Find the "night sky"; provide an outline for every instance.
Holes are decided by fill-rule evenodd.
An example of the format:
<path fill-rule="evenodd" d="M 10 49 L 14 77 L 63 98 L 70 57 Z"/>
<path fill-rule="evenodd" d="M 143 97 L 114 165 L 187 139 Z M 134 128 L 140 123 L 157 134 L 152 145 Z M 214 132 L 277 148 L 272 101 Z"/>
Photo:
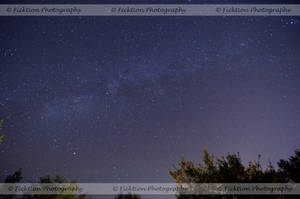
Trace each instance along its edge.
<path fill-rule="evenodd" d="M 83 182 L 174 182 L 169 175 L 167 167 L 178 162 L 183 153 L 188 160 L 200 161 L 203 157 L 202 146 L 206 146 L 208 150 L 218 156 L 230 152 L 239 152 L 244 162 L 256 159 L 260 153 L 264 164 L 271 160 L 274 165 L 281 158 L 287 159 L 300 144 L 300 17 L 0 17 L 0 119 L 4 120 L 3 129 L 4 139 L 0 146 L 0 162 L 1 178 L 23 167 L 25 180 L 34 181 L 47 174 L 60 175 Z"/>

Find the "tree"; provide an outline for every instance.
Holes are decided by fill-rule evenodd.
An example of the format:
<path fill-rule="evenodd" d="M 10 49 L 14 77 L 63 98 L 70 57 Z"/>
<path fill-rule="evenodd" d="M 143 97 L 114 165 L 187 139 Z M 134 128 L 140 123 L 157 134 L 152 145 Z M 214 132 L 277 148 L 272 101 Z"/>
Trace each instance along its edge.
<path fill-rule="evenodd" d="M 4 181 L 6 183 L 19 183 L 23 178 L 22 173 L 22 169 L 20 169 L 15 172 L 13 173 L 15 174 L 9 175 L 7 176 Z M 0 195 L 0 198 L 3 199 L 11 199 L 16 195 Z"/>
<path fill-rule="evenodd" d="M 295 156 L 291 156 L 288 160 L 280 160 L 278 163 L 279 169 L 280 167 L 279 171 L 284 178 L 289 181 L 294 181 L 292 182 L 299 183 L 300 181 L 300 150 L 295 150 Z"/>
<path fill-rule="evenodd" d="M 5 183 L 19 183 L 23 178 L 22 174 L 22 170 L 21 168 L 14 173 L 15 174 L 9 175 L 7 176 L 5 180 Z"/>
<path fill-rule="evenodd" d="M 239 153 L 235 154 L 228 154 L 226 157 L 216 158 L 212 155 L 208 153 L 206 148 L 203 148 L 204 153 L 203 162 L 197 165 L 194 162 L 185 160 L 183 156 L 181 160 L 178 164 L 180 166 L 178 167 L 174 165 L 174 170 L 170 170 L 169 173 L 177 183 L 283 183 L 288 181 L 285 179 L 290 179 L 295 182 L 299 181 L 299 168 L 300 152 L 296 150 L 296 156 L 291 157 L 289 161 L 281 160 L 278 164 L 280 168 L 280 171 L 276 171 L 270 163 L 266 170 L 263 170 L 260 163 L 260 155 L 257 161 L 249 162 L 249 164 L 246 168 L 242 163 Z M 295 196 L 290 196 L 258 195 L 254 196 L 248 195 L 239 195 L 235 196 L 229 195 L 188 195 L 180 194 L 176 196 L 179 199 L 190 199 L 225 198 L 272 198 L 298 198 Z"/>
<path fill-rule="evenodd" d="M 22 199 L 85 199 L 87 195 L 81 195 L 63 194 L 59 194 L 57 195 L 23 195 Z M 11 175 L 8 175 L 5 180 L 5 183 L 20 183 L 23 178 L 22 173 L 22 169 L 20 169 Z M 68 183 L 64 178 L 60 176 L 55 176 L 57 177 L 53 178 L 49 175 L 40 178 L 40 183 Z M 20 198 L 15 195 L 5 195 L 1 196 L 0 194 L 0 198 L 3 199 L 5 199 Z M 71 181 L 70 184 L 72 183 L 76 183 L 76 181 Z"/>

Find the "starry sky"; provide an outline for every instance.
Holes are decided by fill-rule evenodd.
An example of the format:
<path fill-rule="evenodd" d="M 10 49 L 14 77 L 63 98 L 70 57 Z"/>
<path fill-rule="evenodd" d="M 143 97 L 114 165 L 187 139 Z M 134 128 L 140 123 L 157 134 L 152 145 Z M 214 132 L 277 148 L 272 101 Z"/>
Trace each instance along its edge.
<path fill-rule="evenodd" d="M 174 182 L 169 175 L 167 167 L 178 162 L 183 153 L 187 159 L 198 162 L 203 158 L 202 145 L 217 156 L 229 152 L 240 152 L 244 163 L 257 158 L 258 154 L 262 154 L 262 162 L 267 163 L 269 159 L 274 164 L 281 158 L 287 159 L 300 144 L 300 17 L 0 17 L 0 118 L 4 119 L 3 130 L 5 137 L 0 146 L 0 161 L 1 179 L 19 168 L 23 168 L 25 180 L 34 181 L 45 174 L 60 175 L 83 182 Z M 30 1 L 34 3 L 53 3 L 54 1 Z M 238 1 L 218 1 L 218 3 L 235 3 Z M 20 3 L 15 0 L 8 3 Z M 166 3 L 171 1 L 160 1 Z"/>

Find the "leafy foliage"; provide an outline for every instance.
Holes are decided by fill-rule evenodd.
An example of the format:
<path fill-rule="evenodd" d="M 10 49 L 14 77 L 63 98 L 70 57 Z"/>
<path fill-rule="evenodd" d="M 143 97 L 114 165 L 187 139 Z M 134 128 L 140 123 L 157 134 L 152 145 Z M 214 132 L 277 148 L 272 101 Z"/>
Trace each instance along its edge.
<path fill-rule="evenodd" d="M 279 169 L 276 171 L 270 163 L 266 170 L 263 170 L 260 163 L 260 155 L 257 161 L 250 162 L 247 166 L 243 166 L 239 153 L 228 154 L 219 158 L 215 158 L 212 154 L 209 154 L 206 148 L 203 148 L 204 154 L 203 160 L 201 163 L 197 164 L 191 161 L 187 161 L 183 156 L 178 166 L 174 165 L 174 170 L 170 170 L 170 175 L 174 178 L 177 183 L 277 183 L 292 182 L 299 183 L 300 179 L 300 150 L 296 150 L 294 156 L 292 156 L 287 160 L 280 160 L 278 164 Z M 207 199 L 211 198 L 218 199 L 227 199 L 231 198 L 242 199 L 264 198 L 279 199 L 299 198 L 298 196 L 288 195 L 257 195 L 253 196 L 249 195 L 187 195 L 181 194 L 176 196 L 179 199 Z M 59 194 L 57 195 L 25 195 L 21 197 L 24 199 L 85 199 L 87 195 L 67 195 Z M 54 178 L 48 175 L 40 178 L 40 183 L 68 183 L 62 176 L 57 176 Z M 13 174 L 6 176 L 5 183 L 18 183 L 22 181 L 22 170 L 20 169 Z M 127 194 L 129 195 L 117 195 L 114 199 L 140 199 L 142 198 L 138 195 Z M 7 199 L 22 198 L 12 195 L 7 195 L 3 196 L 0 196 L 0 199 Z M 69 183 L 76 183 L 76 181 L 72 181 Z"/>
<path fill-rule="evenodd" d="M 85 199 L 86 197 L 86 195 L 75 195 L 59 194 L 57 195 L 23 195 L 22 199 Z M 68 183 L 64 178 L 60 176 L 55 176 L 57 177 L 53 178 L 49 175 L 40 178 L 40 183 Z M 6 183 L 20 183 L 23 178 L 22 175 L 22 170 L 20 169 L 13 174 L 6 177 L 5 182 Z M 6 199 L 21 198 L 14 195 L 3 195 L 5 196 L 0 196 L 1 199 Z M 76 183 L 76 181 L 73 181 L 69 183 Z"/>
<path fill-rule="evenodd" d="M 235 154 L 228 154 L 226 157 L 216 158 L 213 155 L 209 154 L 206 148 L 204 148 L 204 152 L 203 163 L 195 164 L 194 162 L 185 160 L 183 156 L 178 165 L 180 167 L 174 166 L 174 170 L 169 170 L 170 174 L 177 183 L 283 183 L 288 181 L 299 182 L 300 164 L 300 152 L 296 150 L 296 155 L 289 158 L 289 161 L 282 160 L 278 163 L 279 171 L 276 171 L 270 163 L 266 170 L 263 170 L 260 163 L 260 155 L 257 161 L 249 162 L 249 164 L 246 168 L 242 163 L 239 153 Z M 258 196 L 249 196 L 241 195 L 237 196 L 225 195 L 184 195 L 182 194 L 177 196 L 178 199 L 186 199 L 227 198 L 298 198 L 295 196 L 276 196 L 272 195 Z"/>
<path fill-rule="evenodd" d="M 22 169 L 19 169 L 19 170 L 14 173 L 15 174 L 9 175 L 7 176 L 5 180 L 5 183 L 18 183 L 23 179 L 22 174 Z"/>
<path fill-rule="evenodd" d="M 296 150 L 295 152 L 295 156 L 292 156 L 288 159 L 290 160 L 280 160 L 278 163 L 279 168 L 280 168 L 279 172 L 280 172 L 282 176 L 284 176 L 287 180 L 299 183 L 300 181 L 300 150 Z"/>

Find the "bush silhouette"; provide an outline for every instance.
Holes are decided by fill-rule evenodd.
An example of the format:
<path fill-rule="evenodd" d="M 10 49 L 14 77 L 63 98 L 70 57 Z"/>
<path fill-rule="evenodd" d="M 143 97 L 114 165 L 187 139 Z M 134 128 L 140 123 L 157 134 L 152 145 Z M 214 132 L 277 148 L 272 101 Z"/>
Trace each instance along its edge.
<path fill-rule="evenodd" d="M 289 158 L 289 160 L 281 160 L 278 162 L 279 170 L 275 170 L 271 163 L 266 170 L 263 170 L 260 163 L 260 155 L 257 161 L 249 162 L 248 166 L 243 166 L 239 153 L 235 154 L 229 154 L 225 157 L 216 158 L 212 155 L 208 153 L 207 149 L 204 146 L 204 153 L 203 162 L 197 165 L 191 161 L 187 161 L 183 156 L 178 166 L 174 165 L 174 170 L 170 170 L 169 173 L 177 183 L 276 183 L 299 182 L 300 166 L 300 153 L 297 149 L 295 152 L 296 155 Z M 284 196 L 264 195 L 258 195 L 254 196 L 248 195 L 239 195 L 235 196 L 229 195 L 188 195 L 180 194 L 176 197 L 179 199 L 190 199 L 223 198 L 262 198 L 299 198 L 299 196 L 288 195 Z"/>

